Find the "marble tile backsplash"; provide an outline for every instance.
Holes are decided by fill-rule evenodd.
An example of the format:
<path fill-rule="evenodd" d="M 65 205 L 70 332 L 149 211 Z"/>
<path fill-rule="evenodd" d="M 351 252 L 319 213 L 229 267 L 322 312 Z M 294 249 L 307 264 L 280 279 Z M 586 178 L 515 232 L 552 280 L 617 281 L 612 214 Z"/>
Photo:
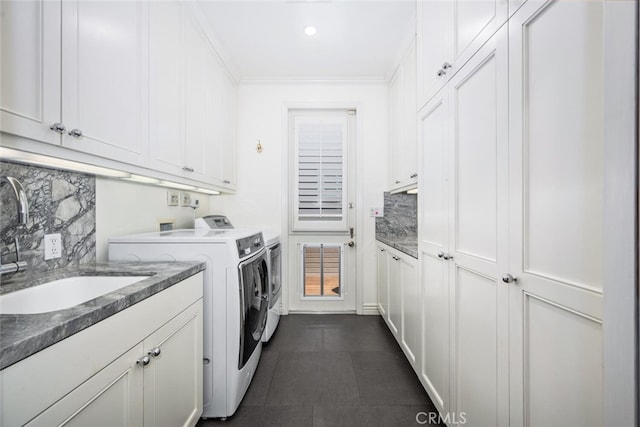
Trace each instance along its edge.
<path fill-rule="evenodd" d="M 29 220 L 27 225 L 18 225 L 16 200 L 10 187 L 4 183 L 0 188 L 0 255 L 2 263 L 15 261 L 14 238 L 18 237 L 21 259 L 27 262 L 30 271 L 47 271 L 71 265 L 79 265 L 95 261 L 96 253 L 96 217 L 95 212 L 96 188 L 94 176 L 71 172 L 2 161 L 0 165 L 0 176 L 12 176 L 21 182 L 26 192 L 29 204 Z M 62 257 L 44 261 L 44 234 L 61 234 L 62 244 Z"/>
<path fill-rule="evenodd" d="M 403 193 L 391 194 L 385 191 L 384 196 L 384 216 L 380 218 L 376 218 L 376 235 L 401 237 L 417 235 L 417 195 Z"/>

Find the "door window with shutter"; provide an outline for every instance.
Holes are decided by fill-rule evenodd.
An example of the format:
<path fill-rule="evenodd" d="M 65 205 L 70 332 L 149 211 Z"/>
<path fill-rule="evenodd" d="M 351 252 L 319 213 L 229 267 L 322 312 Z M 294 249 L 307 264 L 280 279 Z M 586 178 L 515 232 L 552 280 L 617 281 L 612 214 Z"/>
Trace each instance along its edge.
<path fill-rule="evenodd" d="M 344 114 L 325 113 L 310 115 L 302 113 L 294 115 L 294 163 L 295 173 L 292 231 L 347 231 L 347 202 L 346 143 L 348 136 L 347 119 Z"/>

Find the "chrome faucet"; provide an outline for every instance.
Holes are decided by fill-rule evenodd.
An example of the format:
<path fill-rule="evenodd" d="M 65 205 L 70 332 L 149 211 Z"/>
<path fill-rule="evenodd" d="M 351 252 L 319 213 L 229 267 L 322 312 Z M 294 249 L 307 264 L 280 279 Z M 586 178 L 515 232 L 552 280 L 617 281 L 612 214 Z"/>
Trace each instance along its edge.
<path fill-rule="evenodd" d="M 5 183 L 8 183 L 12 190 L 17 202 L 17 211 L 19 223 L 23 225 L 27 224 L 29 216 L 28 200 L 22 184 L 15 178 L 11 177 L 0 177 L 0 189 Z M 0 275 L 22 271 L 26 270 L 28 266 L 26 262 L 20 260 L 19 247 L 18 238 L 14 239 L 16 261 L 8 264 L 0 264 Z"/>

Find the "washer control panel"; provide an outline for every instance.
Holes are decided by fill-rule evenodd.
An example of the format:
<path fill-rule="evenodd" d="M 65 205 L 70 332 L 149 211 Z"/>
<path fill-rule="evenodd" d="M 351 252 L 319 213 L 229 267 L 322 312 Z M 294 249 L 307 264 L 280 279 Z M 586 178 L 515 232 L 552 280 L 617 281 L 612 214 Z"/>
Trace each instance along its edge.
<path fill-rule="evenodd" d="M 236 242 L 239 257 L 242 258 L 250 255 L 261 250 L 264 246 L 264 241 L 262 233 L 258 233 L 251 236 L 245 238 L 239 239 Z"/>

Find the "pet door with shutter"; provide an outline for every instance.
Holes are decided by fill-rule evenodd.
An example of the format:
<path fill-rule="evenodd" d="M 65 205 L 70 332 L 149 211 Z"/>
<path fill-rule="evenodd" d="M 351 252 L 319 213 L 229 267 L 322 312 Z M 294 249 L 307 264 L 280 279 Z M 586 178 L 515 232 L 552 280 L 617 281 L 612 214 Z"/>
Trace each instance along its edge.
<path fill-rule="evenodd" d="M 343 245 L 339 244 L 301 244 L 302 282 L 301 296 L 306 299 L 316 299 L 320 298 L 335 299 L 343 299 L 344 295 L 343 276 Z"/>

